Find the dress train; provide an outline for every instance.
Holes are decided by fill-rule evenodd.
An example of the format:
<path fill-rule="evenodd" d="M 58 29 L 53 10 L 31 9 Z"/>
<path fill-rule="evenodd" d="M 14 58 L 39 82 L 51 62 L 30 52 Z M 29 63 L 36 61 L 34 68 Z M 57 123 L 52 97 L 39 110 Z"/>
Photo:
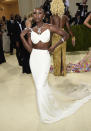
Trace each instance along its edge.
<path fill-rule="evenodd" d="M 33 49 L 31 54 L 30 57 L 30 66 L 31 70 L 35 85 L 36 89 L 37 98 L 37 102 L 39 110 L 41 121 L 45 123 L 52 123 L 62 119 L 74 113 L 79 107 L 85 103 L 90 99 L 91 99 L 91 85 L 82 84 L 73 86 L 64 86 L 59 88 L 61 89 L 58 90 L 51 87 L 49 87 L 48 80 L 48 74 L 50 69 L 50 65 L 51 61 L 49 52 L 48 51 L 48 50 Z"/>

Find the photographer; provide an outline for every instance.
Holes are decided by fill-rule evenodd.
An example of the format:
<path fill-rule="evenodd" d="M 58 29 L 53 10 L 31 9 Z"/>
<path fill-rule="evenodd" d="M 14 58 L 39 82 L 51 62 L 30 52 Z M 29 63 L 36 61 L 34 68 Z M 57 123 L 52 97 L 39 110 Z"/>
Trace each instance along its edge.
<path fill-rule="evenodd" d="M 0 21 L 0 64 L 4 63 L 5 62 L 6 62 L 3 50 L 2 37 L 2 30 L 1 29 L 2 25 Z"/>
<path fill-rule="evenodd" d="M 87 0 L 83 0 L 81 3 L 77 3 L 75 4 L 79 7 L 78 8 L 77 12 L 79 12 L 82 22 L 83 25 L 84 20 L 85 20 L 88 9 L 88 5 L 86 4 L 87 2 Z"/>

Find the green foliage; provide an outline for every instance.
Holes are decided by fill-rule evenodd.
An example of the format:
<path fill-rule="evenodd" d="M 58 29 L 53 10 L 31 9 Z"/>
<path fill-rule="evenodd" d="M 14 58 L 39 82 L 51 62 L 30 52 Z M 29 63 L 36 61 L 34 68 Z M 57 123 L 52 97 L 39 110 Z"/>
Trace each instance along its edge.
<path fill-rule="evenodd" d="M 89 47 L 91 47 L 91 29 L 88 28 L 84 25 L 73 25 L 75 26 L 71 26 L 71 29 L 76 39 L 76 43 L 75 47 L 72 46 L 72 42 L 71 37 L 67 40 L 67 51 L 81 51 L 88 50 Z"/>

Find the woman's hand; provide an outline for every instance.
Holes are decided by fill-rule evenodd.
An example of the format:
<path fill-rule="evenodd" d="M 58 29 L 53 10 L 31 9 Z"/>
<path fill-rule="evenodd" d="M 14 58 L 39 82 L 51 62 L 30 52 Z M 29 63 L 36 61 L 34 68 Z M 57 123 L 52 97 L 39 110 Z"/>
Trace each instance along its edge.
<path fill-rule="evenodd" d="M 72 37 L 72 44 L 74 48 L 75 45 L 75 37 Z"/>

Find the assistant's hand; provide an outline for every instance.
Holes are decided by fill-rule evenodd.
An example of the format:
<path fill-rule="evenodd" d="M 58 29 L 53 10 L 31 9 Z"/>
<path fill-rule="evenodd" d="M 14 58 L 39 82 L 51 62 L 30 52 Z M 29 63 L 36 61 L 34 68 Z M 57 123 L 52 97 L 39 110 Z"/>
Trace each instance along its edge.
<path fill-rule="evenodd" d="M 75 37 L 72 37 L 72 44 L 74 48 L 75 45 Z"/>
<path fill-rule="evenodd" d="M 52 53 L 53 52 L 55 48 L 52 46 L 48 49 L 49 53 Z"/>

